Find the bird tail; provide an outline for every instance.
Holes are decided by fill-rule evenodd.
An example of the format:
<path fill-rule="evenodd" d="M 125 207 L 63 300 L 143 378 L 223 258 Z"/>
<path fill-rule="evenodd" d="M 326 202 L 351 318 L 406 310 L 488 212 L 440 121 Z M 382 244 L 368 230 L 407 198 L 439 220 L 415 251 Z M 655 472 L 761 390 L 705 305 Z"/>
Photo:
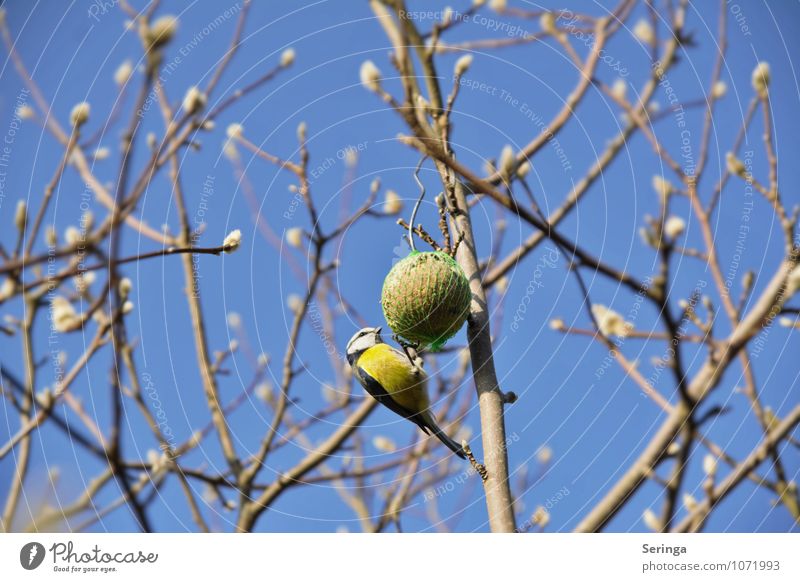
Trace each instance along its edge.
<path fill-rule="evenodd" d="M 452 439 L 439 427 L 430 411 L 426 411 L 423 416 L 425 426 L 430 429 L 433 433 L 441 442 L 462 459 L 467 459 L 466 455 L 461 445 L 457 443 Z"/>

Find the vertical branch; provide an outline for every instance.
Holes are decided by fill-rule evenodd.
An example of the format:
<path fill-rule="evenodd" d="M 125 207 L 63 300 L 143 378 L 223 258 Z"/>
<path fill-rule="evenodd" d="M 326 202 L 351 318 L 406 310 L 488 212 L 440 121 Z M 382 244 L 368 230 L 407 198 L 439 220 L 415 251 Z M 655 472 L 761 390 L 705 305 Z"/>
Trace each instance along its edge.
<path fill-rule="evenodd" d="M 195 277 L 193 255 L 185 254 L 181 257 L 184 271 L 185 289 L 191 320 L 196 352 L 205 396 L 226 462 L 233 473 L 238 476 L 241 466 L 219 398 L 218 386 L 208 345 L 205 321 L 199 295 L 199 282 Z M 188 246 L 192 241 L 192 234 L 179 174 L 179 161 L 174 156 L 171 162 L 171 174 L 181 227 L 179 238 L 181 243 Z"/>
<path fill-rule="evenodd" d="M 504 419 L 504 397 L 499 387 L 494 365 L 488 306 L 481 279 L 472 226 L 463 185 L 457 179 L 454 186 L 454 219 L 458 232 L 463 233 L 463 243 L 459 247 L 456 258 L 469 280 L 472 293 L 472 302 L 467 331 L 474 378 L 480 410 L 482 438 L 487 476 L 484 485 L 491 532 L 513 532 L 516 528 L 512 497 L 510 488 L 506 433 Z"/>
<path fill-rule="evenodd" d="M 36 370 L 32 340 L 32 330 L 37 307 L 35 302 L 26 297 L 26 308 L 27 312 L 22 327 L 23 348 L 25 371 L 25 387 L 20 415 L 20 423 L 23 427 L 29 422 L 35 397 L 35 380 Z M 13 523 L 29 465 L 31 449 L 31 436 L 27 434 L 21 442 L 19 449 L 19 455 L 14 457 L 15 470 L 12 475 L 12 480 L 0 524 L 3 531 L 8 532 L 12 531 Z"/>
<path fill-rule="evenodd" d="M 108 461 L 115 477 L 120 483 L 129 501 L 129 506 L 141 530 L 148 533 L 152 530 L 144 505 L 138 500 L 128 476 L 122 466 L 123 460 L 121 430 L 125 413 L 122 390 L 122 351 L 127 342 L 127 335 L 123 317 L 119 316 L 113 320 L 110 330 L 114 350 L 111 374 L 112 424 L 107 453 Z M 111 216 L 112 229 L 109 234 L 109 276 L 108 301 L 114 311 L 120 310 L 125 300 L 120 289 L 120 277 L 118 261 L 120 252 L 123 229 L 120 223 L 120 214 L 128 187 L 131 157 L 140 124 L 139 112 L 144 103 L 154 80 L 154 70 L 149 67 L 140 89 L 126 132 L 122 135 L 121 146 L 122 155 Z"/>

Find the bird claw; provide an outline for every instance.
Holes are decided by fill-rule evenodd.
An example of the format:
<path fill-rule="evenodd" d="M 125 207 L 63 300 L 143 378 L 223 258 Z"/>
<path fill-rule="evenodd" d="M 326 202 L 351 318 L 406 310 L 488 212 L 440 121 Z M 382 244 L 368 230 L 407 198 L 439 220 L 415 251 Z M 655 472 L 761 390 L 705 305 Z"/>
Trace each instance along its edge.
<path fill-rule="evenodd" d="M 416 368 L 420 370 L 422 369 L 422 360 L 417 351 L 418 344 L 413 344 L 408 342 L 401 338 L 397 334 L 393 334 L 393 338 L 402 348 L 410 363 Z"/>

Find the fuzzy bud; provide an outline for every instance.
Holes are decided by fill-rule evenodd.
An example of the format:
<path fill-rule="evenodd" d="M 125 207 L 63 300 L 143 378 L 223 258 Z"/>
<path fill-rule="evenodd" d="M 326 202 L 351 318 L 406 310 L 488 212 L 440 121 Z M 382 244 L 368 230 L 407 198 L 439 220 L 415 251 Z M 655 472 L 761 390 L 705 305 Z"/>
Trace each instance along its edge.
<path fill-rule="evenodd" d="M 348 148 L 345 153 L 344 160 L 346 167 L 351 168 L 355 167 L 358 162 L 358 151 L 354 148 Z"/>
<path fill-rule="evenodd" d="M 68 331 L 81 320 L 69 300 L 62 296 L 55 296 L 51 302 L 51 318 L 53 327 L 56 331 L 63 332 Z"/>
<path fill-rule="evenodd" d="M 225 238 L 222 246 L 224 247 L 223 251 L 226 253 L 230 253 L 238 249 L 241 244 L 242 235 L 240 229 L 235 229 L 228 234 Z"/>
<path fill-rule="evenodd" d="M 751 270 L 747 270 L 743 276 L 741 284 L 743 289 L 748 290 L 751 288 L 754 281 L 754 272 Z"/>
<path fill-rule="evenodd" d="M 296 57 L 296 51 L 292 48 L 288 48 L 282 52 L 280 59 L 280 67 L 287 67 L 291 66 L 294 62 Z"/>
<path fill-rule="evenodd" d="M 92 155 L 93 160 L 97 161 L 101 161 L 107 159 L 111 153 L 109 147 L 101 147 L 96 149 L 95 149 Z"/>
<path fill-rule="evenodd" d="M 454 68 L 454 72 L 457 77 L 461 77 L 467 72 L 473 61 L 473 57 L 470 53 L 462 56 L 457 60 Z"/>
<path fill-rule="evenodd" d="M 442 24 L 447 24 L 452 20 L 454 12 L 452 8 L 453 7 L 448 6 L 444 8 L 442 16 Z"/>
<path fill-rule="evenodd" d="M 228 138 L 233 139 L 239 138 L 242 136 L 244 128 L 241 124 L 237 123 L 231 123 L 227 128 L 226 133 Z"/>
<path fill-rule="evenodd" d="M 625 321 L 621 315 L 613 310 L 601 304 L 594 304 L 591 309 L 598 326 L 603 335 L 610 336 L 626 337 L 629 334 L 633 327 L 631 323 Z"/>
<path fill-rule="evenodd" d="M 230 328 L 237 329 L 241 327 L 241 316 L 236 312 L 230 312 L 227 317 L 227 321 Z"/>
<path fill-rule="evenodd" d="M 686 226 L 685 222 L 681 217 L 675 216 L 670 216 L 665 222 L 664 231 L 670 238 L 674 239 L 680 236 L 684 231 Z"/>
<path fill-rule="evenodd" d="M 507 179 L 512 176 L 515 168 L 516 160 L 513 149 L 511 145 L 505 145 L 501 152 L 498 163 L 498 168 L 505 179 Z"/>
<path fill-rule="evenodd" d="M 396 444 L 392 440 L 387 437 L 381 435 L 377 435 L 377 436 L 373 438 L 373 446 L 379 451 L 385 453 L 390 453 L 396 451 Z"/>
<path fill-rule="evenodd" d="M 70 247 L 74 247 L 78 245 L 82 242 L 82 236 L 80 231 L 76 227 L 72 226 L 68 226 L 65 230 L 65 241 Z"/>
<path fill-rule="evenodd" d="M 75 286 L 77 291 L 82 294 L 86 292 L 91 284 L 95 282 L 96 277 L 95 272 L 89 271 L 78 275 L 79 276 L 74 277 L 73 282 Z"/>
<path fill-rule="evenodd" d="M 627 82 L 621 78 L 617 78 L 614 82 L 611 87 L 611 94 L 616 100 L 620 101 L 624 101 L 626 97 L 628 86 Z"/>
<path fill-rule="evenodd" d="M 45 231 L 45 241 L 48 246 L 53 247 L 57 246 L 58 240 L 56 228 L 52 225 L 48 225 Z"/>
<path fill-rule="evenodd" d="M 360 70 L 360 80 L 362 85 L 367 89 L 374 92 L 378 92 L 380 90 L 381 76 L 381 72 L 371 60 L 367 60 L 362 63 Z"/>
<path fill-rule="evenodd" d="M 384 213 L 393 215 L 401 212 L 403 208 L 403 203 L 399 195 L 393 190 L 388 190 L 385 195 L 384 204 Z"/>
<path fill-rule="evenodd" d="M 542 13 L 539 19 L 539 23 L 542 30 L 546 33 L 550 35 L 556 35 L 558 31 L 557 32 L 556 23 L 557 19 L 554 13 L 549 11 L 547 11 Z"/>
<path fill-rule="evenodd" d="M 30 105 L 24 104 L 18 107 L 16 111 L 16 115 L 23 120 L 33 119 L 35 116 L 35 111 Z"/>
<path fill-rule="evenodd" d="M 188 115 L 193 115 L 202 109 L 205 105 L 207 100 L 205 94 L 203 94 L 197 86 L 191 86 L 186 93 L 183 102 L 183 108 Z"/>
<path fill-rule="evenodd" d="M 296 248 L 301 248 L 302 244 L 303 233 L 301 228 L 295 227 L 296 228 L 291 228 L 286 231 L 286 240 L 289 245 Z"/>
<path fill-rule="evenodd" d="M 24 231 L 27 221 L 27 203 L 23 200 L 19 200 L 17 203 L 14 218 L 14 223 L 16 227 L 19 231 Z"/>
<path fill-rule="evenodd" d="M 290 310 L 294 313 L 299 313 L 303 308 L 305 304 L 303 300 L 299 295 L 295 294 L 290 294 L 287 298 L 287 305 Z"/>
<path fill-rule="evenodd" d="M 552 460 L 553 452 L 551 448 L 547 445 L 543 445 L 537 450 L 536 455 L 537 461 L 542 464 L 547 464 Z"/>
<path fill-rule="evenodd" d="M 717 460 L 712 454 L 707 454 L 703 459 L 703 471 L 710 477 L 714 477 L 717 472 L 717 467 L 718 465 Z"/>
<path fill-rule="evenodd" d="M 297 138 L 299 142 L 305 142 L 307 139 L 307 124 L 304 120 L 298 124 L 296 131 Z"/>
<path fill-rule="evenodd" d="M 662 529 L 662 525 L 660 519 L 656 515 L 651 509 L 648 509 L 643 512 L 642 519 L 646 527 L 650 530 L 654 532 L 660 532 Z"/>
<path fill-rule="evenodd" d="M 641 239 L 645 244 L 656 249 L 659 248 L 659 243 L 658 239 L 651 229 L 647 227 L 641 227 L 638 232 Z"/>
<path fill-rule="evenodd" d="M 133 287 L 132 282 L 129 278 L 125 277 L 120 280 L 118 287 L 120 296 L 123 300 L 127 299 Z"/>
<path fill-rule="evenodd" d="M 12 277 L 8 277 L 3 280 L 2 286 L 0 284 L 0 301 L 4 301 L 12 297 L 16 289 L 16 285 L 14 280 Z"/>
<path fill-rule="evenodd" d="M 723 81 L 720 80 L 715 83 L 712 88 L 711 94 L 714 99 L 721 99 L 727 92 L 727 84 Z"/>
<path fill-rule="evenodd" d="M 753 71 L 751 79 L 752 85 L 755 90 L 760 96 L 766 94 L 771 80 L 771 73 L 769 64 L 764 61 L 760 61 Z"/>
<path fill-rule="evenodd" d="M 507 291 L 508 287 L 509 281 L 508 277 L 504 276 L 499 279 L 495 284 L 495 289 L 499 294 L 503 295 Z"/>
<path fill-rule="evenodd" d="M 636 24 L 633 29 L 634 36 L 641 42 L 646 45 L 651 46 L 655 46 L 655 32 L 651 24 L 645 19 L 640 19 Z"/>
<path fill-rule="evenodd" d="M 672 193 L 674 189 L 672 184 L 661 176 L 659 175 L 654 175 L 652 179 L 652 186 L 659 198 L 662 203 L 666 201 L 667 197 Z"/>
<path fill-rule="evenodd" d="M 726 155 L 726 165 L 727 169 L 731 174 L 736 175 L 742 177 L 746 176 L 747 171 L 745 166 L 743 162 L 732 152 L 728 152 Z"/>
<path fill-rule="evenodd" d="M 90 113 L 90 106 L 88 102 L 81 102 L 74 106 L 70 114 L 70 122 L 75 127 L 80 127 L 88 121 Z"/>
<path fill-rule="evenodd" d="M 531 519 L 532 523 L 539 526 L 541 528 L 545 528 L 548 524 L 550 520 L 550 514 L 544 506 L 538 506 L 535 511 Z"/>
<path fill-rule="evenodd" d="M 146 40 L 152 49 L 156 49 L 165 45 L 171 41 L 177 31 L 178 25 L 178 19 L 174 16 L 170 15 L 166 15 L 153 22 L 150 26 Z"/>
<path fill-rule="evenodd" d="M 229 160 L 234 161 L 238 160 L 239 156 L 238 150 L 235 145 L 229 141 L 223 147 L 223 153 Z"/>
<path fill-rule="evenodd" d="M 120 86 L 125 85 L 133 74 L 133 66 L 131 60 L 126 60 L 117 68 L 114 74 L 114 80 L 116 84 Z"/>

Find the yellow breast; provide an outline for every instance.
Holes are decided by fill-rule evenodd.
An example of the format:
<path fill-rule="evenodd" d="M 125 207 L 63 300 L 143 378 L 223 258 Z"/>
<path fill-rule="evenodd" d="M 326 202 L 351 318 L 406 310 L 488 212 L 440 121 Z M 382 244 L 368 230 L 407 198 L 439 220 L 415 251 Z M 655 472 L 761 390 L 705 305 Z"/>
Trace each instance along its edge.
<path fill-rule="evenodd" d="M 363 369 L 382 386 L 397 403 L 411 412 L 419 412 L 428 409 L 430 405 L 427 393 L 425 372 L 414 367 L 403 353 L 386 344 L 377 344 L 363 353 L 358 360 L 357 365 Z"/>

